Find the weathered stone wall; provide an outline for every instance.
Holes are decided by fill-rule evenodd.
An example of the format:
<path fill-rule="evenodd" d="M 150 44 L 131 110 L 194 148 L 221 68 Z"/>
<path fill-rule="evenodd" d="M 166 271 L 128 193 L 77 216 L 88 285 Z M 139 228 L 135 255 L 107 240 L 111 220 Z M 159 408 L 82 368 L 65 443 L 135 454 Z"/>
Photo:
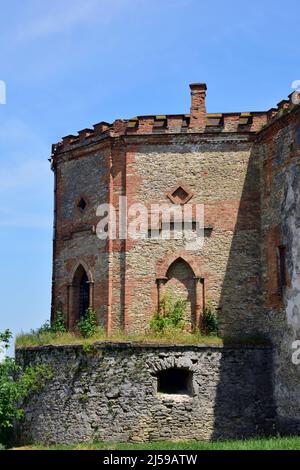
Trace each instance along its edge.
<path fill-rule="evenodd" d="M 174 136 L 163 146 L 158 139 L 154 144 L 149 137 L 141 142 L 131 143 L 130 158 L 127 162 L 128 183 L 127 187 L 128 203 L 144 203 L 148 208 L 152 204 L 170 203 L 166 194 L 181 183 L 192 193 L 191 204 L 204 204 L 205 226 L 212 229 L 205 231 L 204 246 L 194 251 L 187 249 L 186 239 L 178 240 L 147 239 L 127 242 L 125 273 L 126 279 L 125 283 L 128 323 L 131 329 L 144 329 L 149 323 L 149 319 L 157 305 L 157 290 L 156 281 L 160 265 L 165 265 L 165 271 L 160 270 L 160 275 L 168 277 L 167 272 L 173 262 L 180 257 L 186 260 L 190 268 L 192 259 L 197 268 L 197 275 L 204 279 L 204 295 L 206 300 L 210 299 L 219 310 L 220 326 L 221 333 L 228 336 L 256 334 L 259 330 L 261 301 L 260 290 L 260 209 L 259 162 L 252 156 L 252 143 L 248 135 L 234 135 L 221 138 L 200 136 L 196 137 Z M 192 280 L 188 286 L 181 282 L 182 289 L 178 288 L 178 292 L 189 290 L 189 304 L 193 303 L 194 296 Z"/>
<path fill-rule="evenodd" d="M 275 396 L 279 419 L 288 430 L 300 429 L 300 366 L 292 363 L 293 341 L 300 339 L 300 284 L 298 260 L 300 256 L 299 234 L 300 206 L 300 151 L 299 108 L 289 100 L 280 101 L 277 108 L 264 113 L 235 113 L 210 115 L 205 112 L 205 85 L 192 86 L 191 115 L 145 116 L 125 121 L 117 120 L 112 125 L 101 123 L 74 136 L 65 137 L 62 143 L 54 145 L 52 162 L 56 180 L 55 229 L 53 275 L 53 317 L 58 307 L 62 307 L 70 329 L 74 326 L 79 312 L 75 297 L 74 274 L 80 264 L 86 271 L 90 285 L 90 304 L 97 311 L 98 321 L 109 330 L 123 328 L 132 331 L 144 330 L 149 324 L 150 316 L 158 304 L 158 285 L 163 280 L 160 295 L 169 288 L 188 298 L 187 326 L 196 326 L 196 311 L 203 309 L 205 299 L 211 299 L 218 310 L 221 334 L 225 337 L 263 335 L 269 336 L 275 348 L 274 375 Z M 190 202 L 205 204 L 205 226 L 210 227 L 205 233 L 204 247 L 195 251 L 187 251 L 186 240 L 115 240 L 109 243 L 99 241 L 95 233 L 97 223 L 96 208 L 100 202 L 112 202 L 117 210 L 119 195 L 126 195 L 129 203 L 170 203 L 168 195 L 179 184 L 183 184 L 192 195 Z M 286 249 L 286 286 L 281 286 L 279 282 L 278 249 L 281 245 Z M 86 210 L 80 211 L 77 206 L 80 197 L 84 197 L 87 203 Z M 224 372 L 220 374 L 226 383 L 226 358 Z"/>
<path fill-rule="evenodd" d="M 239 437 L 245 437 L 271 431 L 274 423 L 274 411 L 272 393 L 272 350 L 266 346 L 237 346 L 227 347 L 156 345 L 97 343 L 88 350 L 76 345 L 16 349 L 16 359 L 22 366 L 39 363 L 49 364 L 53 371 L 53 377 L 42 390 L 32 395 L 25 404 L 25 418 L 21 434 L 24 442 L 30 441 L 46 443 L 69 443 L 95 439 L 110 441 L 139 441 L 209 439 Z M 192 374 L 192 389 L 190 394 L 171 394 L 157 393 L 157 372 L 174 367 L 189 370 Z"/>
<path fill-rule="evenodd" d="M 264 302 L 262 330 L 270 336 L 274 345 L 274 392 L 278 413 L 278 419 L 283 431 L 291 432 L 295 430 L 299 432 L 300 428 L 300 366 L 292 362 L 293 346 L 294 341 L 300 339 L 300 312 L 299 308 L 300 290 L 299 263 L 300 256 L 299 231 L 300 209 L 300 160 L 299 127 L 300 118 L 299 111 L 286 115 L 262 132 L 258 138 L 257 149 L 262 165 L 262 197 L 261 201 L 262 213 L 262 266 L 263 270 L 262 283 Z M 286 285 L 280 285 L 279 278 L 279 266 L 278 249 L 279 245 L 285 247 L 285 253 Z"/>
<path fill-rule="evenodd" d="M 143 116 L 126 120 L 117 120 L 112 124 L 102 122 L 89 129 L 83 129 L 76 135 L 69 135 L 53 147 L 52 164 L 56 181 L 52 319 L 58 308 L 62 308 L 70 328 L 74 327 L 78 318 L 78 290 L 74 283 L 74 274 L 78 266 L 85 270 L 90 284 L 90 306 L 95 308 L 99 322 L 108 329 L 144 330 L 148 325 L 150 316 L 158 305 L 158 286 L 163 278 L 169 283 L 167 272 L 177 270 L 171 264 L 183 260 L 190 272 L 187 278 L 172 277 L 173 285 L 188 297 L 187 323 L 189 327 L 199 325 L 199 318 L 206 299 L 211 299 L 218 309 L 220 321 L 220 332 L 225 336 L 258 334 L 268 330 L 267 324 L 272 325 L 272 310 L 281 311 L 281 315 L 274 317 L 276 325 L 284 319 L 283 296 L 278 295 L 276 256 L 273 245 L 282 241 L 281 226 L 282 209 L 286 170 L 291 154 L 296 155 L 300 137 L 294 137 L 290 125 L 296 114 L 292 99 L 280 101 L 277 107 L 265 112 L 227 113 L 210 114 L 205 111 L 206 84 L 191 84 L 191 106 L 189 115 Z M 106 202 L 113 204 L 118 213 L 119 196 L 127 196 L 129 206 L 134 203 L 155 204 L 170 203 L 170 195 L 179 184 L 187 189 L 192 204 L 205 204 L 205 224 L 211 228 L 205 232 L 204 247 L 192 252 L 186 248 L 186 240 L 115 240 L 105 243 L 96 238 L 95 228 L 99 220 L 96 216 L 96 209 L 99 203 Z M 87 207 L 80 212 L 77 204 L 82 196 Z"/>
<path fill-rule="evenodd" d="M 90 303 L 96 310 L 99 323 L 105 326 L 107 314 L 107 277 L 108 255 L 105 241 L 100 241 L 96 236 L 95 229 L 99 220 L 96 216 L 96 211 L 99 204 L 107 202 L 108 192 L 108 181 L 109 173 L 107 160 L 109 153 L 106 147 L 102 148 L 98 149 L 65 155 L 56 163 L 55 222 L 53 264 L 53 287 L 52 314 L 55 315 L 57 309 L 61 308 L 65 314 L 68 326 L 72 328 L 79 316 L 76 310 L 78 306 L 75 289 L 73 284 L 76 270 L 81 264 L 85 268 L 90 284 Z M 85 201 L 86 207 L 82 210 L 77 206 L 81 198 Z"/>
<path fill-rule="evenodd" d="M 260 224 L 259 189 L 257 185 L 259 166 L 252 154 L 252 140 L 248 133 L 220 136 L 216 135 L 131 136 L 127 136 L 121 141 L 104 141 L 85 149 L 76 149 L 58 158 L 56 162 L 56 221 L 54 259 L 53 314 L 60 305 L 68 319 L 68 327 L 73 327 L 78 317 L 78 306 L 74 300 L 76 289 L 73 281 L 77 266 L 82 265 L 91 283 L 90 302 L 95 309 L 100 323 L 113 329 L 125 328 L 131 331 L 143 330 L 148 327 L 150 318 L 158 304 L 157 281 L 158 276 L 167 277 L 168 271 L 175 272 L 171 264 L 183 258 L 189 272 L 188 279 L 180 279 L 173 275 L 172 281 L 161 288 L 177 287 L 178 294 L 186 293 L 188 302 L 187 315 L 187 328 L 196 326 L 196 306 L 202 312 L 205 300 L 211 299 L 218 309 L 221 333 L 228 336 L 256 334 L 259 329 L 260 294 L 260 252 L 257 248 L 260 240 Z M 172 204 L 167 195 L 180 183 L 191 193 L 190 204 L 204 204 L 205 232 L 204 246 L 196 250 L 188 250 L 186 237 L 180 240 L 169 239 L 113 240 L 110 244 L 97 238 L 95 228 L 100 219 L 95 215 L 98 204 L 111 201 L 119 214 L 119 196 L 126 195 L 128 207 L 135 203 L 143 203 L 150 209 L 151 204 Z M 87 204 L 84 211 L 80 211 L 77 205 L 82 196 Z M 195 277 L 203 279 L 202 287 L 196 285 Z M 203 290 L 196 299 L 196 289 Z"/>

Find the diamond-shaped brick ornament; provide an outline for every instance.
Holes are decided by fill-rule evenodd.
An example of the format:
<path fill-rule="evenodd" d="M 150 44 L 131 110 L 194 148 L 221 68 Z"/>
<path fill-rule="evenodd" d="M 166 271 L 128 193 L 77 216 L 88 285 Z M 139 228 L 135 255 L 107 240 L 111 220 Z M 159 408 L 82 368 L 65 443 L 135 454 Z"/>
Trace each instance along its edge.
<path fill-rule="evenodd" d="M 186 186 L 182 183 L 178 183 L 172 190 L 165 194 L 170 199 L 172 203 L 176 204 L 180 204 L 182 205 L 187 203 L 193 196 L 193 194 L 191 190 Z"/>

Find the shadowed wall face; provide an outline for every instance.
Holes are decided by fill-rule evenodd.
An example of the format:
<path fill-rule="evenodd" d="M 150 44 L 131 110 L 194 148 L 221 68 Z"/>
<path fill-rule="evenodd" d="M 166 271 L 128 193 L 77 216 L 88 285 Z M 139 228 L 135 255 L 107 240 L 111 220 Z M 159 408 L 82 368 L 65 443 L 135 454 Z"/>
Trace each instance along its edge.
<path fill-rule="evenodd" d="M 263 269 L 262 286 L 264 298 L 264 322 L 262 328 L 271 338 L 275 346 L 274 377 L 274 394 L 277 406 L 279 429 L 283 432 L 300 432 L 300 365 L 293 362 L 292 356 L 295 351 L 293 342 L 300 339 L 300 282 L 299 269 L 300 249 L 299 240 L 300 218 L 300 172 L 299 167 L 300 147 L 299 143 L 300 127 L 299 111 L 286 116 L 272 127 L 263 132 L 257 145 L 262 164 L 262 174 L 264 183 L 262 195 L 262 265 Z"/>

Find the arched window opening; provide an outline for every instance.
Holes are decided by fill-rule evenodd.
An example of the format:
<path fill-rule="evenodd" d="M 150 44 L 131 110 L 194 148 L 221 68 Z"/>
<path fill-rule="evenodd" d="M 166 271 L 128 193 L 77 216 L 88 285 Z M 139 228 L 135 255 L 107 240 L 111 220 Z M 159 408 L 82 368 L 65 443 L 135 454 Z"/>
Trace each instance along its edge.
<path fill-rule="evenodd" d="M 91 287 L 90 279 L 84 267 L 80 264 L 77 268 L 74 274 L 70 292 L 71 292 L 72 296 L 70 299 L 70 303 L 71 309 L 70 308 L 69 327 L 71 330 L 75 328 L 78 321 L 81 318 L 85 315 L 87 309 L 89 308 L 91 299 L 90 298 L 90 285 Z"/>
<path fill-rule="evenodd" d="M 83 317 L 85 315 L 86 311 L 89 307 L 89 283 L 88 278 L 86 273 L 84 272 L 80 280 L 79 291 L 79 318 Z"/>
<path fill-rule="evenodd" d="M 190 265 L 182 258 L 177 258 L 169 267 L 166 274 L 167 280 L 164 286 L 164 292 L 169 294 L 173 299 L 181 299 L 186 302 L 186 306 L 184 314 L 184 319 L 187 330 L 193 330 L 196 326 L 197 322 L 196 317 L 196 294 L 195 275 Z"/>
<path fill-rule="evenodd" d="M 157 372 L 157 391 L 160 393 L 166 394 L 193 395 L 193 375 L 191 371 L 187 369 L 179 368 L 172 368 L 164 370 Z"/>

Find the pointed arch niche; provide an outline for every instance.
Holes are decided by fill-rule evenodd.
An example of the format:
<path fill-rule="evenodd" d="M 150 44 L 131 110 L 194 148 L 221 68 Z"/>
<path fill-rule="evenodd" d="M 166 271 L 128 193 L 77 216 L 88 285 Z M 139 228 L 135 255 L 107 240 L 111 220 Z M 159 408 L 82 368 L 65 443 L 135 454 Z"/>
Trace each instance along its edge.
<path fill-rule="evenodd" d="M 187 305 L 185 318 L 187 329 L 194 330 L 201 326 L 201 315 L 203 311 L 205 299 L 204 296 L 204 279 L 197 274 L 190 263 L 185 259 L 180 256 L 171 261 L 168 267 L 165 271 L 163 275 L 158 276 L 156 280 L 157 286 L 157 301 L 158 309 L 161 310 L 161 303 L 163 296 L 166 292 L 170 293 L 174 298 L 178 297 L 183 298 L 187 301 Z"/>
<path fill-rule="evenodd" d="M 68 326 L 70 330 L 74 329 L 78 320 L 84 315 L 86 311 L 89 307 L 93 307 L 93 283 L 92 278 L 86 266 L 81 262 L 77 267 L 73 273 L 72 280 L 69 285 L 68 300 L 69 298 L 68 319 Z"/>

